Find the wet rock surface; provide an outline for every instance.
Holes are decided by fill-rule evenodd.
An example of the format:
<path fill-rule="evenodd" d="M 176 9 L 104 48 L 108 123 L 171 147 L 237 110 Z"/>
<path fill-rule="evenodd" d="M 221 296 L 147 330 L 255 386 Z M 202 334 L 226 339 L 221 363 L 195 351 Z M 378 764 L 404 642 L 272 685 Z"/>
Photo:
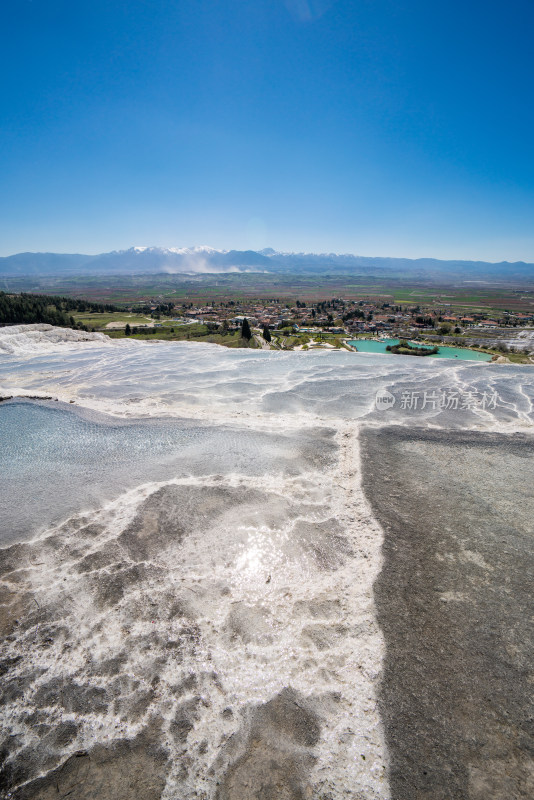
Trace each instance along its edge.
<path fill-rule="evenodd" d="M 6 797 L 45 798 L 56 796 L 131 798 L 159 797 L 167 779 L 165 742 L 170 739 L 180 760 L 186 756 L 188 736 L 200 718 L 200 711 L 211 705 L 196 692 L 220 686 L 215 673 L 197 672 L 196 651 L 203 648 L 201 629 L 196 623 L 195 589 L 189 588 L 189 597 L 182 597 L 175 587 L 182 571 L 180 553 L 185 537 L 198 537 L 238 509 L 245 520 L 259 504 L 269 509 L 272 519 L 280 512 L 279 503 L 269 508 L 268 497 L 260 491 L 226 486 L 165 485 L 141 500 L 131 521 L 108 527 L 73 518 L 44 539 L 0 549 L 0 621 L 4 636 L 0 656 L 2 728 L 0 786 Z M 154 726 L 153 720 L 161 701 L 161 673 L 169 671 L 165 689 L 170 701 L 164 708 L 169 718 Z"/>
<path fill-rule="evenodd" d="M 152 494 L 143 504 L 133 521 L 119 537 L 118 542 L 131 558 L 137 561 L 144 561 L 158 556 L 168 547 L 182 542 L 183 538 L 194 530 L 212 523 L 225 507 L 234 507 L 245 503 L 250 506 L 263 499 L 261 493 L 228 487 L 213 487 L 208 493 L 203 486 L 165 486 Z"/>
<path fill-rule="evenodd" d="M 148 481 L 164 481 L 173 476 L 227 474 L 232 471 L 258 476 L 273 473 L 299 475 L 305 469 L 326 469 L 332 466 L 334 429 L 316 427 L 312 436 L 307 429 L 269 432 L 176 417 L 125 420 L 61 402 L 32 401 L 19 398 L 2 404 L 0 416 L 0 462 L 10 465 L 0 483 L 0 504 L 4 512 L 0 523 L 0 547 L 23 539 L 28 540 L 83 508 L 96 510 L 120 493 Z"/>
<path fill-rule="evenodd" d="M 10 795 L 13 800 L 54 800 L 69 797 L 79 800 L 101 800 L 106 797 L 115 800 L 130 800 L 137 797 L 146 800 L 159 800 L 165 785 L 165 776 L 168 763 L 168 754 L 158 741 L 157 726 L 153 725 L 153 730 L 148 729 L 133 740 L 119 740 L 109 746 L 97 745 L 89 750 L 77 752 L 66 759 L 64 763 L 41 778 L 31 781 Z"/>
<path fill-rule="evenodd" d="M 534 751 L 532 689 L 533 636 L 532 619 L 534 487 L 534 441 L 530 436 L 382 428 L 362 432 L 364 489 L 385 532 L 384 567 L 374 586 L 380 624 L 386 640 L 386 657 L 380 699 L 390 757 L 391 792 L 393 800 L 522 800 L 534 797 Z"/>
<path fill-rule="evenodd" d="M 97 511 L 74 515 L 36 540 L 0 549 L 0 690 L 0 797 L 21 800 L 50 800 L 56 797 L 107 800 L 177 799 L 184 800 L 344 799 L 350 783 L 352 800 L 386 800 L 382 737 L 374 692 L 380 636 L 374 620 L 367 556 L 378 552 L 376 531 L 365 522 L 361 539 L 355 534 L 354 513 L 369 519 L 356 503 L 346 514 L 330 474 L 312 471 L 334 461 L 339 445 L 328 430 L 317 429 L 317 452 L 312 448 L 300 462 L 302 438 L 298 432 L 288 454 L 300 467 L 268 475 L 195 475 L 140 486 Z M 280 438 L 266 435 L 271 453 L 275 453 Z M 361 754 L 366 752 L 373 771 L 368 770 Z"/>
<path fill-rule="evenodd" d="M 246 712 L 242 727 L 226 749 L 232 759 L 216 794 L 216 800 L 304 800 L 312 797 L 312 788 L 309 782 L 309 772 L 315 761 L 312 747 L 318 743 L 320 735 L 320 721 L 310 702 L 288 687 L 270 701 Z"/>

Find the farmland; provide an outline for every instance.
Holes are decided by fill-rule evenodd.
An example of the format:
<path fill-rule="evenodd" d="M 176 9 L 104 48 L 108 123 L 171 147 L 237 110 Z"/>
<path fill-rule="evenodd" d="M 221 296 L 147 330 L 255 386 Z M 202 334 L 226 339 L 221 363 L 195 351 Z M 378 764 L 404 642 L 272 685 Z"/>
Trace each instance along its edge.
<path fill-rule="evenodd" d="M 465 313 L 477 311 L 494 313 L 505 311 L 531 313 L 534 309 L 534 284 L 501 282 L 493 284 L 455 281 L 449 284 L 398 277 L 335 275 L 318 276 L 314 274 L 282 275 L 255 273 L 192 275 L 162 274 L 154 275 L 48 277 L 1 277 L 0 289 L 9 292 L 28 292 L 53 294 L 71 297 L 83 297 L 92 301 L 125 305 L 165 300 L 179 304 L 186 302 L 201 303 L 234 299 L 277 299 L 316 301 L 328 297 L 342 297 L 346 299 L 366 299 L 409 306 L 418 304 L 436 308 L 448 308 L 453 311 Z"/>

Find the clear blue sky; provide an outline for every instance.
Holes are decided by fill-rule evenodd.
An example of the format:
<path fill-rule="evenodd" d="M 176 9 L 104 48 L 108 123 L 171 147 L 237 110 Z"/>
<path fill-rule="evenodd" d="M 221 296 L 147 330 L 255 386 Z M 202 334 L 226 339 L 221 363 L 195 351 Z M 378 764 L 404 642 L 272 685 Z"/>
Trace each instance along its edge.
<path fill-rule="evenodd" d="M 160 0 L 4 0 L 0 20 L 1 97 L 0 198 L 0 254 L 29 250 L 94 253 L 137 245 L 183 246 L 206 243 L 215 247 L 350 252 L 367 255 L 459 257 L 534 261 L 534 2 L 527 0 Z"/>

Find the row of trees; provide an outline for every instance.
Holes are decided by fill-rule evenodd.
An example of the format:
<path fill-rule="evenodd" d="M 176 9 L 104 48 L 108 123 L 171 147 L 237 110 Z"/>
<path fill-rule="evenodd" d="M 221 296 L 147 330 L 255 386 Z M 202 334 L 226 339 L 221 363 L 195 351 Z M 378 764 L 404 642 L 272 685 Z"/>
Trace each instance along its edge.
<path fill-rule="evenodd" d="M 149 316 L 151 315 L 158 318 L 162 315 L 167 316 L 172 316 L 175 312 L 174 302 L 163 302 L 154 307 L 150 304 L 146 303 L 142 305 L 136 306 L 132 309 L 135 313 L 142 314 Z M 193 307 L 191 303 L 189 307 Z"/>
<path fill-rule="evenodd" d="M 226 320 L 221 326 L 213 322 L 207 322 L 206 324 L 207 334 L 220 333 L 224 335 L 230 332 Z M 136 327 L 132 327 L 128 324 L 125 325 L 125 335 L 129 336 L 133 334 L 144 333 L 155 333 L 162 330 L 161 328 L 152 328 L 144 327 L 140 328 Z M 242 322 L 240 333 L 240 337 L 248 341 L 252 338 L 252 332 L 247 318 L 244 318 Z M 264 336 L 268 342 L 270 340 L 270 333 L 268 328 L 264 328 Z M 170 328 L 170 332 L 174 333 L 174 328 Z"/>
<path fill-rule="evenodd" d="M 57 296 L 39 295 L 26 293 L 16 294 L 10 294 L 0 291 L 0 324 L 25 324 L 44 323 L 62 327 L 68 327 L 86 329 L 82 323 L 76 323 L 70 312 L 75 311 L 89 311 L 96 313 L 107 311 L 119 311 L 118 307 L 112 305 L 96 303 Z"/>

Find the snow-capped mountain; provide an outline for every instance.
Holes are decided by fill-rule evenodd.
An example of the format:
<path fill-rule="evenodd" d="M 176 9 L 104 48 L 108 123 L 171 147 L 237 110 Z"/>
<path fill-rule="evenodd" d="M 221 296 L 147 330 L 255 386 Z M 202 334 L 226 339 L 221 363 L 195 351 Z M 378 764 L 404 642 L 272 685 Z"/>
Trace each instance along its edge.
<path fill-rule="evenodd" d="M 136 273 L 199 273 L 249 271 L 263 271 L 269 267 L 270 261 L 267 257 L 253 251 L 219 250 L 208 246 L 178 247 L 166 248 L 151 246 L 136 246 L 125 250 L 119 250 L 92 256 L 81 254 L 26 253 L 0 258 L 0 274 L 7 275 L 38 274 L 113 274 Z"/>
<path fill-rule="evenodd" d="M 212 254 L 217 253 L 226 253 L 226 250 L 218 250 L 212 247 L 204 245 L 199 246 L 178 248 L 177 247 L 163 248 L 151 246 L 135 246 L 129 250 L 138 253 L 152 252 L 150 253 L 161 253 L 185 255 L 196 255 L 202 253 Z M 120 251 L 123 252 L 130 252 L 128 251 Z"/>
<path fill-rule="evenodd" d="M 534 279 L 534 264 L 501 262 L 497 263 L 465 261 L 442 261 L 430 258 L 416 259 L 366 257 L 349 254 L 280 252 L 268 247 L 260 251 L 244 250 L 222 250 L 207 246 L 175 247 L 135 246 L 130 248 L 96 255 L 41 253 L 22 253 L 0 258 L 0 275 L 58 275 L 147 274 L 166 273 L 189 274 L 247 272 L 331 274 L 343 274 L 411 277 L 415 278 L 496 279 Z"/>

